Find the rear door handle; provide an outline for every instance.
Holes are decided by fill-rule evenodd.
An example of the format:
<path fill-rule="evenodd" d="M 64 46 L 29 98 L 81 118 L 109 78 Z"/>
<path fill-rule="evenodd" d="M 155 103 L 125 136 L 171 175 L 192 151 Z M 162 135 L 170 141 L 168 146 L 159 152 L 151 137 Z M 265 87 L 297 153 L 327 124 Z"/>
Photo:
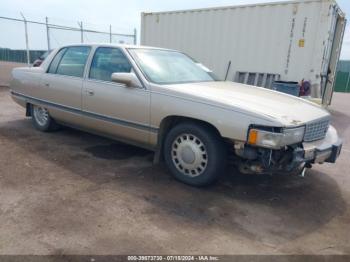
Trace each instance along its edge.
<path fill-rule="evenodd" d="M 93 96 L 94 95 L 94 91 L 90 89 L 87 89 L 86 92 L 88 95 Z"/>
<path fill-rule="evenodd" d="M 46 86 L 44 87 L 50 87 L 50 84 L 48 83 L 43 84 Z"/>

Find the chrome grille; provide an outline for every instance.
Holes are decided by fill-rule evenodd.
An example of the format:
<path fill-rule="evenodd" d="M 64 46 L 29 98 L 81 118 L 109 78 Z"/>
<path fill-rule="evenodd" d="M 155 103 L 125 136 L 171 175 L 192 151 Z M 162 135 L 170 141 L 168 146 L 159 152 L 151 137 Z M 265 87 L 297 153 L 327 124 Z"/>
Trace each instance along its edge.
<path fill-rule="evenodd" d="M 323 120 L 312 123 L 307 124 L 306 127 L 304 138 L 305 143 L 306 142 L 309 142 L 319 140 L 324 138 L 325 137 L 328 130 L 329 124 L 329 119 L 325 119 L 327 120 Z"/>

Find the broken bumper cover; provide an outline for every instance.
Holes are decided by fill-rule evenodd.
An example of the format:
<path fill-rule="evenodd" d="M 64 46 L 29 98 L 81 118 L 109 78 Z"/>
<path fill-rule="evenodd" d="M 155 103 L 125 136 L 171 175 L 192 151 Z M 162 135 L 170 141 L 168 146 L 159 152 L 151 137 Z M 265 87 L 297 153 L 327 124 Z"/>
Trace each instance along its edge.
<path fill-rule="evenodd" d="M 325 163 L 323 162 L 335 163 L 341 152 L 342 146 L 342 140 L 338 136 L 337 132 L 333 126 L 330 126 L 327 132 L 326 137 L 322 140 L 313 142 L 303 143 L 303 162 L 314 163 Z"/>
<path fill-rule="evenodd" d="M 264 148 L 252 147 L 246 146 L 243 150 L 236 149 L 234 153 L 241 158 L 234 158 L 235 162 L 239 166 L 239 170 L 243 173 L 256 174 L 266 174 L 279 173 L 283 174 L 294 173 L 297 171 L 301 170 L 305 167 L 311 167 L 311 164 L 324 163 L 326 162 L 331 163 L 335 163 L 341 152 L 342 146 L 342 142 L 337 133 L 334 127 L 330 126 L 324 139 L 311 142 L 304 142 L 293 147 L 291 146 L 283 150 L 273 150 Z"/>

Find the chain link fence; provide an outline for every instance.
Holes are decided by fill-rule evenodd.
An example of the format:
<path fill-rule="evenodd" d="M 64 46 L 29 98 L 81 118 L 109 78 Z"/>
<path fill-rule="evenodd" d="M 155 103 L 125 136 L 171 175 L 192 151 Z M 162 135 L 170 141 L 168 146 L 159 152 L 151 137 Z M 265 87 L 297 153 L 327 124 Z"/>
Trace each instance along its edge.
<path fill-rule="evenodd" d="M 28 62 L 27 58 L 27 54 L 26 50 L 18 50 L 6 48 L 0 48 L 0 61 L 16 62 L 21 63 L 26 63 Z M 29 63 L 31 64 L 38 58 L 46 52 L 47 51 L 41 50 L 30 50 L 29 53 Z"/>
<path fill-rule="evenodd" d="M 73 43 L 91 43 L 96 42 L 130 44 L 137 44 L 137 33 L 135 28 L 131 33 L 119 33 L 115 32 L 112 25 L 104 26 L 105 30 L 98 29 L 94 29 L 92 24 L 77 22 L 76 26 L 59 24 L 50 22 L 51 19 L 46 17 L 44 21 L 35 21 L 26 19 L 21 13 L 22 18 L 13 18 L 0 16 L 0 61 L 20 62 L 30 64 L 45 52 L 60 46 Z"/>

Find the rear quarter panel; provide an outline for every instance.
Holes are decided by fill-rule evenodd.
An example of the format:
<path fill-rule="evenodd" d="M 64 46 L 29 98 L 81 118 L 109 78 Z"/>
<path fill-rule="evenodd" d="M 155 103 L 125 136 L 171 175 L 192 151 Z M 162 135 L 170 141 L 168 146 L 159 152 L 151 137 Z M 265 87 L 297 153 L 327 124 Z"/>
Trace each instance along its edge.
<path fill-rule="evenodd" d="M 12 74 L 12 79 L 10 84 L 10 88 L 12 92 L 32 97 L 44 99 L 47 95 L 41 87 L 41 80 L 43 72 L 43 69 L 39 67 L 37 68 L 22 67 L 13 69 Z M 17 103 L 16 99 L 15 100 Z"/>

